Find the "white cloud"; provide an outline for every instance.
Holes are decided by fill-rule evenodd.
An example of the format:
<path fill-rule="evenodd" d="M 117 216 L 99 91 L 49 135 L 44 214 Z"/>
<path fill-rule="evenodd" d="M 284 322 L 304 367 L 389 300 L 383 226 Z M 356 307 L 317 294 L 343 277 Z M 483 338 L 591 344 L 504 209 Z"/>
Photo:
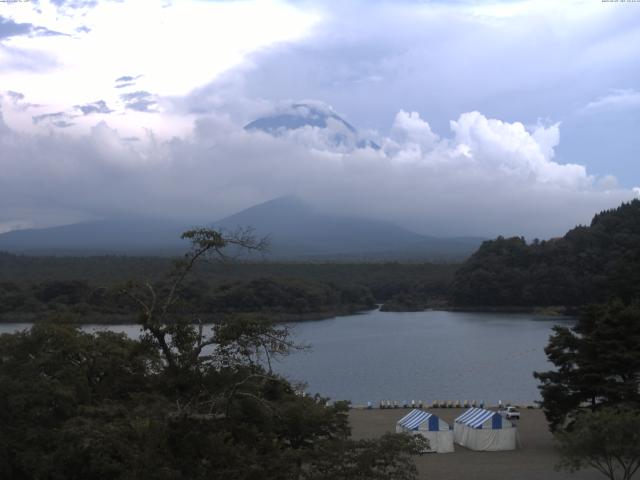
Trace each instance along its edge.
<path fill-rule="evenodd" d="M 394 121 L 392 129 L 392 134 L 399 142 L 416 144 L 424 148 L 429 149 L 437 142 L 439 138 L 431 129 L 430 125 L 425 121 L 421 119 L 418 112 L 407 112 L 401 109 L 397 114 Z"/>
<path fill-rule="evenodd" d="M 612 190 L 618 188 L 618 182 L 615 176 L 611 175 L 605 175 L 598 179 L 597 183 L 598 187 L 604 190 Z"/>
<path fill-rule="evenodd" d="M 157 98 L 161 111 L 166 105 L 165 97 L 185 94 L 210 82 L 223 73 L 246 62 L 248 55 L 284 43 L 298 40 L 308 34 L 320 17 L 312 10 L 304 10 L 280 0 L 245 0 L 234 2 L 205 2 L 197 0 L 184 0 L 168 5 L 157 2 L 128 1 L 124 2 L 97 2 L 93 8 L 68 8 L 61 11 L 52 1 L 44 0 L 32 8 L 26 6 L 10 10 L 16 21 L 39 25 L 69 35 L 49 36 L 18 36 L 7 39 L 0 47 L 0 67 L 3 89 L 24 92 L 29 100 L 45 107 L 45 113 L 63 111 L 72 107 L 102 100 L 117 110 L 120 129 L 131 127 L 131 134 L 140 134 L 135 129 L 141 123 L 153 122 L 153 114 L 147 114 L 144 122 L 133 112 L 126 112 L 122 94 L 144 91 Z M 116 88 L 115 80 L 124 76 L 139 77 L 130 88 Z M 91 120 L 79 119 L 78 124 L 86 130 L 91 126 Z M 86 28 L 82 33 L 76 33 L 79 26 Z M 13 112 L 6 110 L 8 120 Z"/>
<path fill-rule="evenodd" d="M 468 147 L 467 152 L 478 166 L 492 168 L 520 181 L 532 184 L 550 185 L 558 187 L 575 189 L 586 188 L 592 185 L 594 179 L 587 174 L 584 166 L 573 164 L 562 165 L 552 161 L 554 148 L 559 144 L 559 124 L 548 127 L 539 126 L 532 132 L 527 131 L 521 122 L 508 123 L 487 118 L 478 112 L 463 113 L 457 121 L 451 121 L 451 128 L 455 135 L 456 144 Z"/>
<path fill-rule="evenodd" d="M 605 111 L 615 111 L 633 109 L 640 109 L 640 92 L 632 89 L 626 89 L 622 90 L 616 90 L 607 95 L 599 97 L 595 100 L 588 103 L 585 107 L 580 110 L 584 113 L 595 113 Z"/>

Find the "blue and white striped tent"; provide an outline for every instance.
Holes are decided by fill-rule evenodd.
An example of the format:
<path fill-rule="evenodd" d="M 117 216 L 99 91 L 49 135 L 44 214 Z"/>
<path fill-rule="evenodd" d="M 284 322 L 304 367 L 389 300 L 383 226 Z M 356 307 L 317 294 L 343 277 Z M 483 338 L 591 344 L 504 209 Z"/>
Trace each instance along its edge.
<path fill-rule="evenodd" d="M 448 424 L 435 415 L 427 411 L 414 409 L 398 421 L 396 425 L 396 433 L 407 432 L 424 436 L 429 442 L 430 447 L 428 451 L 443 453 L 454 452 L 453 441 L 453 432 Z"/>
<path fill-rule="evenodd" d="M 503 417 L 497 412 L 492 411 L 479 408 L 471 408 L 463 414 L 455 419 L 455 422 L 464 424 L 472 428 L 483 428 L 483 425 L 490 419 L 492 429 L 498 429 L 502 428 L 502 423 Z"/>
<path fill-rule="evenodd" d="M 516 429 L 512 422 L 502 417 L 498 412 L 487 410 L 480 408 L 471 408 L 455 419 L 454 428 L 454 434 L 455 442 L 463 446 L 473 450 L 493 451 L 502 450 L 512 450 L 516 448 Z"/>

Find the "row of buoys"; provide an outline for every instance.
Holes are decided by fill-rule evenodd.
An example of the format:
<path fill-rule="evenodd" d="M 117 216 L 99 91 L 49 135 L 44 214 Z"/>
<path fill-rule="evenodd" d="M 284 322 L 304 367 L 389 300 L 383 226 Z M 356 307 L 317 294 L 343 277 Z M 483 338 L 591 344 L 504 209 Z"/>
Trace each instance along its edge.
<path fill-rule="evenodd" d="M 394 400 L 383 400 L 379 402 L 378 407 L 381 409 L 408 408 L 415 408 L 419 409 L 426 408 L 468 408 L 475 407 L 484 408 L 485 404 L 483 400 L 479 401 L 473 400 L 472 401 L 466 400 L 462 402 L 459 400 L 454 401 L 450 400 L 435 400 L 430 404 L 426 403 L 421 400 L 416 401 L 414 400 L 401 402 Z M 373 405 L 370 400 L 367 404 L 367 409 L 372 409 Z"/>

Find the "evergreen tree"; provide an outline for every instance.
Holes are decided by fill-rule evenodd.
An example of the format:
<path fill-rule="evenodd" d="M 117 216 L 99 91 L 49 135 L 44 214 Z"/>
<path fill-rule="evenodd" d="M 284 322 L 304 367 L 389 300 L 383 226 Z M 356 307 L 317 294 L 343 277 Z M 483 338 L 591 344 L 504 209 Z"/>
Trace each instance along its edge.
<path fill-rule="evenodd" d="M 555 365 L 556 370 L 533 373 L 541 381 L 540 390 L 543 398 L 542 406 L 553 430 L 562 428 L 571 421 L 582 406 L 588 405 L 590 409 L 595 410 L 602 406 L 624 403 L 640 405 L 640 320 L 640 309 L 637 304 L 625 305 L 621 300 L 612 300 L 608 304 L 591 306 L 572 328 L 556 327 L 545 351 L 549 359 Z"/>

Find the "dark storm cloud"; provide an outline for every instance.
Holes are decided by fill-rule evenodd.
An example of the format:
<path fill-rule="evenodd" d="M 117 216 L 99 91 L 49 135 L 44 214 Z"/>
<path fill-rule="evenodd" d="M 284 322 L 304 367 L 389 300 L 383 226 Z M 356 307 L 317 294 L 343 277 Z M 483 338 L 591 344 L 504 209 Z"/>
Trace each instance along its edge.
<path fill-rule="evenodd" d="M 27 35 L 36 36 L 49 36 L 66 35 L 66 34 L 50 30 L 45 27 L 34 25 L 30 23 L 18 23 L 11 19 L 0 16 L 0 40 L 17 36 Z"/>
<path fill-rule="evenodd" d="M 126 93 L 119 96 L 124 102 L 125 108 L 141 112 L 151 112 L 155 111 L 154 107 L 157 103 L 152 94 L 146 91 L 135 91 L 137 92 Z"/>
<path fill-rule="evenodd" d="M 88 115 L 97 113 L 108 114 L 113 112 L 107 105 L 104 100 L 99 100 L 92 103 L 81 105 L 76 105 L 74 108 L 81 111 L 84 115 Z"/>

